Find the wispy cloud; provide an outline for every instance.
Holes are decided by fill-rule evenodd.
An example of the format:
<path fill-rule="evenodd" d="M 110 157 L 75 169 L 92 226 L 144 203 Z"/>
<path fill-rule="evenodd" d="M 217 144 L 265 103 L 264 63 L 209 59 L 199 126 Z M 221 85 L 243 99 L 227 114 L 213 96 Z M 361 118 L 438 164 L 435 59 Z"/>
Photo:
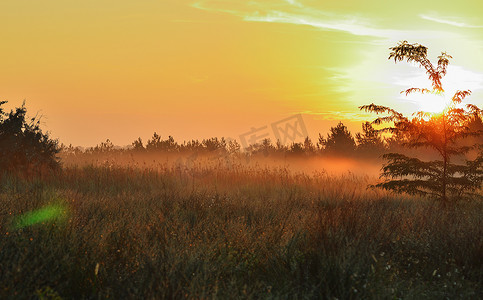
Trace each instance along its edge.
<path fill-rule="evenodd" d="M 424 14 L 418 15 L 423 19 L 434 22 L 453 26 L 463 28 L 483 28 L 483 26 L 481 26 L 471 25 L 460 21 L 453 18 L 434 16 L 426 15 Z"/>
<path fill-rule="evenodd" d="M 363 36 L 388 40 L 393 41 L 398 41 L 402 39 L 413 39 L 418 40 L 426 38 L 430 36 L 434 38 L 448 38 L 450 33 L 442 31 L 414 30 L 403 30 L 377 27 L 371 22 L 358 16 L 347 14 L 340 14 L 302 4 L 302 2 L 295 0 L 280 0 L 267 2 L 255 1 L 233 1 L 231 5 L 225 4 L 221 7 L 219 3 L 208 0 L 201 0 L 191 5 L 193 7 L 208 11 L 228 13 L 241 18 L 245 21 L 250 22 L 282 23 L 295 25 L 308 26 L 322 30 L 343 32 L 357 36 Z M 470 26 L 466 24 L 455 22 L 455 24 Z"/>
<path fill-rule="evenodd" d="M 397 41 L 405 39 L 413 39 L 417 40 L 426 39 L 429 35 L 433 38 L 448 38 L 453 34 L 443 31 L 415 30 L 404 30 L 380 28 L 370 24 L 366 21 L 354 16 L 348 15 L 334 15 L 325 11 L 323 15 L 320 11 L 309 13 L 311 11 L 306 9 L 306 13 L 289 13 L 281 11 L 272 11 L 263 14 L 258 12 L 246 15 L 242 18 L 246 21 L 259 22 L 282 23 L 310 26 L 318 29 L 332 31 L 338 31 L 343 32 L 357 36 L 363 36 L 383 39 L 393 41 Z M 324 17 L 329 15 L 332 17 Z"/>
<path fill-rule="evenodd" d="M 357 19 L 351 18 L 341 19 L 329 21 L 320 19 L 305 15 L 288 13 L 277 11 L 272 11 L 262 15 L 258 13 L 244 17 L 244 21 L 260 22 L 283 23 L 298 25 L 305 25 L 321 29 L 347 32 L 348 33 L 359 36 L 368 36 L 388 38 L 393 37 L 398 33 L 391 30 L 371 28 L 358 23 Z"/>

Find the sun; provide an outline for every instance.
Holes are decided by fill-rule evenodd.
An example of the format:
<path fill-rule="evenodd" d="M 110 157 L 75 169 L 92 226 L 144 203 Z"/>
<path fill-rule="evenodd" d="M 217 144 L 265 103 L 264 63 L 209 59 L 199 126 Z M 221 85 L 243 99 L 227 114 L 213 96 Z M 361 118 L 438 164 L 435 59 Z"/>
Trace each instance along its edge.
<path fill-rule="evenodd" d="M 422 111 L 431 113 L 435 113 L 435 114 L 443 112 L 448 106 L 450 104 L 447 98 L 444 94 L 439 95 L 429 94 L 423 94 L 416 93 L 407 96 L 408 99 L 416 104 L 418 108 L 418 111 Z"/>
<path fill-rule="evenodd" d="M 451 103 L 451 99 L 458 90 L 465 90 L 474 88 L 472 73 L 460 67 L 449 67 L 447 75 L 442 80 L 442 85 L 445 91 L 439 95 L 427 93 L 423 94 L 416 92 L 410 94 L 406 96 L 405 93 L 401 93 L 401 98 L 414 104 L 417 110 L 435 114 L 442 113 Z M 431 90 L 432 88 L 426 74 L 419 73 L 416 77 L 413 73 L 409 73 L 407 82 L 405 82 L 406 86 L 410 87 L 425 88 Z M 410 75 L 413 77 L 409 79 Z"/>

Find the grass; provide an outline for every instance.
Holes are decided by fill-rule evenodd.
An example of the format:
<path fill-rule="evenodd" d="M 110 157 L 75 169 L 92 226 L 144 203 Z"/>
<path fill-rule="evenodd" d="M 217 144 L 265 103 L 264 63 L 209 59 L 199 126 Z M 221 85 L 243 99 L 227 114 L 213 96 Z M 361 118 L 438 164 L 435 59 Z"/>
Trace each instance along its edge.
<path fill-rule="evenodd" d="M 462 299 L 477 298 L 483 296 L 483 202 L 468 201 L 444 208 L 429 200 L 393 195 L 377 190 L 366 190 L 372 178 L 350 174 L 330 176 L 325 173 L 294 174 L 283 168 L 242 167 L 201 169 L 196 172 L 167 167 L 152 169 L 90 166 L 65 168 L 61 174 L 39 180 L 23 180 L 3 175 L 0 194 L 0 298 L 117 298 L 215 298 L 322 299 L 397 298 Z M 27 222 L 27 217 L 47 210 L 48 218 Z"/>

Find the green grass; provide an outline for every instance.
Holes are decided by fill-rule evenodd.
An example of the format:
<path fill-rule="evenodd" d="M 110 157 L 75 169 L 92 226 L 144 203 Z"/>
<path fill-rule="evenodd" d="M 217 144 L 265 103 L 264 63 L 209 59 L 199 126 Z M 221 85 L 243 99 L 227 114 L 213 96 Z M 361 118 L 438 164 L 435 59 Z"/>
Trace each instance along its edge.
<path fill-rule="evenodd" d="M 62 174 L 40 180 L 22 180 L 4 176 L 1 183 L 0 204 L 0 298 L 109 298 L 114 299 L 137 298 L 208 298 L 331 299 L 386 298 L 473 299 L 483 296 L 483 203 L 475 201 L 463 202 L 444 208 L 429 200 L 393 195 L 365 188 L 373 179 L 349 174 L 342 176 L 292 174 L 285 169 L 242 168 L 205 170 L 196 176 L 190 172 L 172 168 L 154 170 L 104 167 L 66 168 Z M 24 221 L 39 211 L 45 214 L 33 222 Z"/>

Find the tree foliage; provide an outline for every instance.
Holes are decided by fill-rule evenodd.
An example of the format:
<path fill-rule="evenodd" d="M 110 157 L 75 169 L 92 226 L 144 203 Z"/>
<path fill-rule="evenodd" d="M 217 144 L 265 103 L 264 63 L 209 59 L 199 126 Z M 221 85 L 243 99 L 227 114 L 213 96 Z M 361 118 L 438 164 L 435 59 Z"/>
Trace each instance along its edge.
<path fill-rule="evenodd" d="M 149 141 L 148 139 L 146 146 L 146 150 L 151 151 L 176 151 L 178 147 L 177 143 L 175 142 L 173 137 L 169 136 L 166 140 L 163 140 L 160 135 L 155 132 L 154 132 L 152 137 Z M 138 141 L 139 143 L 139 138 Z"/>
<path fill-rule="evenodd" d="M 366 122 L 362 124 L 362 132 L 356 134 L 357 149 L 360 153 L 368 155 L 369 154 L 378 154 L 382 153 L 385 149 L 384 142 L 380 132 L 374 128 L 370 122 Z"/>
<path fill-rule="evenodd" d="M 143 151 L 145 150 L 142 139 L 140 138 L 142 137 L 137 137 L 139 138 L 134 141 L 133 141 L 131 145 L 133 150 L 136 151 Z"/>
<path fill-rule="evenodd" d="M 330 129 L 330 131 L 325 139 L 320 136 L 320 143 L 324 148 L 327 153 L 349 154 L 355 151 L 356 145 L 354 139 L 352 135 L 347 128 L 342 122 L 339 122 L 337 126 Z"/>
<path fill-rule="evenodd" d="M 32 118 L 27 118 L 25 104 L 6 114 L 1 106 L 8 102 L 2 100 L 0 103 L 0 171 L 25 176 L 32 176 L 41 174 L 46 171 L 58 169 L 59 163 L 56 156 L 59 151 L 58 142 L 50 138 L 48 134 L 43 132 L 40 127 L 40 118 L 36 117 Z"/>
<path fill-rule="evenodd" d="M 481 186 L 483 179 L 483 173 L 482 166 L 483 158 L 480 144 L 465 145 L 462 141 L 468 137 L 482 136 L 482 131 L 469 125 L 475 120 L 482 117 L 482 110 L 473 104 L 462 105 L 463 99 L 472 93 L 468 91 L 457 91 L 451 98 L 448 105 L 441 113 L 433 114 L 421 111 L 407 117 L 391 108 L 373 104 L 361 106 L 359 109 L 384 115 L 375 119 L 372 123 L 378 125 L 384 124 L 388 126 L 378 131 L 391 133 L 407 148 L 428 148 L 434 150 L 438 158 L 431 161 L 424 161 L 415 157 L 409 157 L 400 153 L 390 153 L 383 155 L 387 162 L 383 167 L 381 177 L 386 180 L 376 186 L 389 190 L 429 196 L 445 201 L 451 199 L 457 199 L 465 195 L 474 194 Z M 410 44 L 405 41 L 391 48 L 389 59 L 393 58 L 396 62 L 405 60 L 409 62 L 414 62 L 425 69 L 432 84 L 432 89 L 411 88 L 402 92 L 407 94 L 415 92 L 436 94 L 444 96 L 444 90 L 440 80 L 446 74 L 450 56 L 443 52 L 438 58 L 437 66 L 433 65 L 427 57 L 427 48 L 418 44 Z M 472 149 L 479 149 L 478 154 L 475 159 L 471 160 L 464 156 Z"/>

